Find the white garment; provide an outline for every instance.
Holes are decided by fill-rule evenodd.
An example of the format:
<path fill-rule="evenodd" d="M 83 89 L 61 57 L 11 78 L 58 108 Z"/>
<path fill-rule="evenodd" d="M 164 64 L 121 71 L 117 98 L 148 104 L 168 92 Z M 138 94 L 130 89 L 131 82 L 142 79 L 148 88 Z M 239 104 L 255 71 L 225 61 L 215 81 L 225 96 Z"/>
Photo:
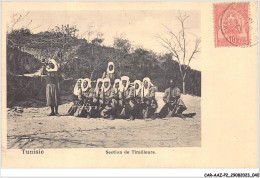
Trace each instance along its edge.
<path fill-rule="evenodd" d="M 74 91 L 73 94 L 77 96 L 78 96 L 81 91 L 81 88 L 78 88 L 78 83 L 81 82 L 82 84 L 83 79 L 81 78 L 79 78 L 76 83 L 74 87 Z"/>
<path fill-rule="evenodd" d="M 142 97 L 144 97 L 148 95 L 149 93 L 150 88 L 151 86 L 151 82 L 149 78 L 147 77 L 146 76 L 143 80 L 142 87 Z M 144 83 L 145 81 L 149 83 L 148 84 L 147 88 L 144 87 Z"/>
<path fill-rule="evenodd" d="M 84 78 L 81 84 L 82 90 L 82 91 L 86 91 L 87 89 L 91 87 L 91 80 L 89 78 L 85 78 L 85 80 Z M 84 82 L 87 81 L 88 83 L 87 87 L 85 89 L 84 86 Z"/>
<path fill-rule="evenodd" d="M 109 62 L 107 68 L 107 73 L 114 73 L 114 69 L 115 67 L 113 62 Z M 113 67 L 113 69 L 111 70 L 109 70 L 109 66 L 112 65 Z"/>
<path fill-rule="evenodd" d="M 128 76 L 122 76 L 121 78 L 120 87 L 120 91 L 122 91 L 122 92 L 127 90 L 129 86 L 130 83 L 129 78 Z M 126 80 L 126 86 L 123 86 L 123 82 L 122 84 L 123 80 Z"/>
<path fill-rule="evenodd" d="M 97 79 L 96 87 L 95 92 L 96 90 L 96 94 L 100 94 L 99 92 L 100 88 L 102 92 L 103 90 L 103 85 L 104 87 L 103 83 L 103 79 L 102 78 L 98 78 L 100 79 Z M 99 82 L 102 82 L 102 84 L 101 88 L 98 87 Z"/>
<path fill-rule="evenodd" d="M 121 80 L 119 79 L 115 79 L 114 83 L 113 88 L 116 89 L 115 87 L 116 83 L 119 83 L 119 87 L 120 87 Z M 120 88 L 118 88 L 118 89 L 119 89 Z"/>
<path fill-rule="evenodd" d="M 48 62 L 50 63 L 51 62 L 54 66 L 54 68 L 52 69 L 47 66 L 46 69 L 46 71 L 51 72 L 59 70 L 58 69 L 58 67 L 56 61 L 53 59 L 49 59 Z"/>
<path fill-rule="evenodd" d="M 104 80 L 103 78 L 103 86 L 104 92 L 106 92 L 110 89 L 111 85 L 110 79 L 109 78 L 105 78 Z M 104 85 L 106 82 L 110 82 L 109 83 L 108 87 L 104 87 L 106 86 Z"/>
<path fill-rule="evenodd" d="M 134 82 L 135 96 L 137 96 L 140 91 L 141 89 L 142 91 L 142 82 L 139 80 L 135 80 Z M 137 84 L 140 86 L 136 89 L 135 85 Z"/>

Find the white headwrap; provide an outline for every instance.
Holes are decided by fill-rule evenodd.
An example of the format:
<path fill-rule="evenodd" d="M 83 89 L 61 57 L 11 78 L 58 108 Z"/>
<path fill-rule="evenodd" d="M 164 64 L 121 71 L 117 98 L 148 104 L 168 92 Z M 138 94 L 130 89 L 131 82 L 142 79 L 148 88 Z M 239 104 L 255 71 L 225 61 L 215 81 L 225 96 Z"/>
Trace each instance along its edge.
<path fill-rule="evenodd" d="M 58 69 L 58 67 L 56 61 L 53 59 L 49 59 L 48 62 L 50 63 L 51 62 L 54 66 L 54 68 L 52 69 L 47 66 L 46 69 L 49 73 L 50 72 L 57 71 Z"/>
<path fill-rule="evenodd" d="M 80 92 L 82 90 L 78 88 L 78 84 L 81 80 L 82 83 L 83 79 L 81 78 L 79 78 L 76 83 L 74 87 L 74 91 L 73 94 L 77 96 Z"/>
<path fill-rule="evenodd" d="M 121 80 L 119 79 L 115 79 L 113 87 L 115 91 L 116 90 L 118 93 L 120 90 L 120 86 Z M 116 83 L 119 83 L 119 87 L 117 88 L 115 87 Z"/>
<path fill-rule="evenodd" d="M 139 80 L 135 80 L 134 83 L 135 95 L 136 97 L 142 88 L 142 82 Z M 136 84 L 140 85 L 139 86 L 139 87 L 137 90 L 135 87 Z"/>
<path fill-rule="evenodd" d="M 116 89 L 115 86 L 116 83 L 119 83 L 119 87 L 120 87 L 120 83 L 121 83 L 120 79 L 115 79 L 114 82 L 113 88 Z"/>
<path fill-rule="evenodd" d="M 101 78 L 97 79 L 96 88 L 95 90 L 96 92 L 97 95 L 99 91 L 98 83 L 99 85 L 99 82 L 102 82 L 101 91 L 103 91 L 103 80 L 104 79 Z"/>
<path fill-rule="evenodd" d="M 81 84 L 82 90 L 82 91 L 86 91 L 87 89 L 91 87 L 91 80 L 89 78 L 85 78 L 85 80 L 84 78 Z M 87 81 L 88 83 L 87 87 L 85 89 L 84 86 L 84 81 Z"/>
<path fill-rule="evenodd" d="M 124 91 L 128 89 L 129 83 L 130 83 L 129 78 L 128 76 L 122 76 L 121 78 L 120 87 L 120 91 Z M 123 80 L 126 80 L 126 85 L 124 88 L 123 84 Z"/>
<path fill-rule="evenodd" d="M 115 67 L 113 62 L 109 62 L 107 68 L 107 73 L 114 73 L 114 67 Z M 111 70 L 109 70 L 109 66 L 112 65 L 113 67 L 113 69 Z"/>
<path fill-rule="evenodd" d="M 105 78 L 104 80 L 103 78 L 103 86 L 104 92 L 106 92 L 110 89 L 111 85 L 110 79 L 109 78 Z M 104 84 L 105 82 L 109 82 L 109 84 L 107 88 L 106 89 Z"/>
<path fill-rule="evenodd" d="M 143 87 L 142 95 L 143 97 L 147 95 L 148 94 L 149 94 L 150 87 L 153 86 L 155 86 L 151 83 L 150 78 L 146 77 L 143 79 L 143 82 L 142 87 L 143 85 L 142 89 Z M 148 83 L 148 87 L 146 88 L 144 88 L 144 82 L 147 81 Z"/>

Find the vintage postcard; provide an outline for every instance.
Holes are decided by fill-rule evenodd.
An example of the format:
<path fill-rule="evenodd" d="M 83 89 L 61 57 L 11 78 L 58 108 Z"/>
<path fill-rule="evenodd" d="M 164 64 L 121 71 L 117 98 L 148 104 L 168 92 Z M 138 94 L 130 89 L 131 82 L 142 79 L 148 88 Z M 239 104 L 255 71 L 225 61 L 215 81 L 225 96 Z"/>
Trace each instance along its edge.
<path fill-rule="evenodd" d="M 2 75 L 2 121 L 2 168 L 233 168 L 256 168 L 258 164 L 258 21 L 258 2 L 187 2 L 2 2 L 2 59 L 1 63 Z"/>

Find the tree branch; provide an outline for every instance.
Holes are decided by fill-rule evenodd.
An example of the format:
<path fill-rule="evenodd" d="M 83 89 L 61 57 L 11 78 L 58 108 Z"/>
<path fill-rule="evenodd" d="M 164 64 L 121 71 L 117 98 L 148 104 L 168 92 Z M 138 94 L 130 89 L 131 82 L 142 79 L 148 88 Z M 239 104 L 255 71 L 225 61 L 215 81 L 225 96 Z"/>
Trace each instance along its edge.
<path fill-rule="evenodd" d="M 185 70 L 184 79 L 186 77 L 186 73 L 187 69 L 188 68 L 190 63 L 192 59 L 196 53 L 200 52 L 199 43 L 200 45 L 201 39 L 199 38 L 197 38 L 195 42 L 195 46 L 193 51 L 188 61 L 188 63 L 185 68 Z"/>
<path fill-rule="evenodd" d="M 176 34 L 174 34 L 166 25 L 162 25 L 168 30 L 168 34 L 169 32 L 176 40 L 182 52 L 183 50 L 184 52 L 182 45 L 180 41 L 180 37 L 179 39 Z"/>

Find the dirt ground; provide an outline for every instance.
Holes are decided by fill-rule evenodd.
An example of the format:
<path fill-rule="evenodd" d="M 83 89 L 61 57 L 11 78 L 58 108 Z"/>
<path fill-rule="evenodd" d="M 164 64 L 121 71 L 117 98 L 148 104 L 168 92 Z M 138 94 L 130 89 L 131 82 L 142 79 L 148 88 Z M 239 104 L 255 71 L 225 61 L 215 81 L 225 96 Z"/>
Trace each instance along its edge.
<path fill-rule="evenodd" d="M 35 107 L 27 108 L 23 108 L 23 112 L 19 113 L 13 109 L 8 108 L 7 135 L 7 146 L 9 149 L 20 148 L 83 148 L 91 147 L 112 148 L 118 148 L 123 147 L 127 148 L 132 147 L 199 147 L 201 144 L 201 110 L 200 106 L 201 98 L 199 97 L 187 95 L 183 95 L 182 98 L 188 109 L 183 113 L 197 113 L 193 118 L 186 118 L 184 119 L 175 117 L 151 120 L 153 119 L 137 119 L 133 121 L 120 119 L 108 120 L 100 118 L 96 119 L 79 118 L 71 116 L 65 116 L 71 104 L 71 103 L 64 104 L 59 107 L 59 112 L 62 116 L 47 116 L 50 111 L 48 107 L 43 107 L 39 108 Z M 163 93 L 157 93 L 156 96 L 159 106 L 158 111 L 163 105 L 162 97 Z"/>

